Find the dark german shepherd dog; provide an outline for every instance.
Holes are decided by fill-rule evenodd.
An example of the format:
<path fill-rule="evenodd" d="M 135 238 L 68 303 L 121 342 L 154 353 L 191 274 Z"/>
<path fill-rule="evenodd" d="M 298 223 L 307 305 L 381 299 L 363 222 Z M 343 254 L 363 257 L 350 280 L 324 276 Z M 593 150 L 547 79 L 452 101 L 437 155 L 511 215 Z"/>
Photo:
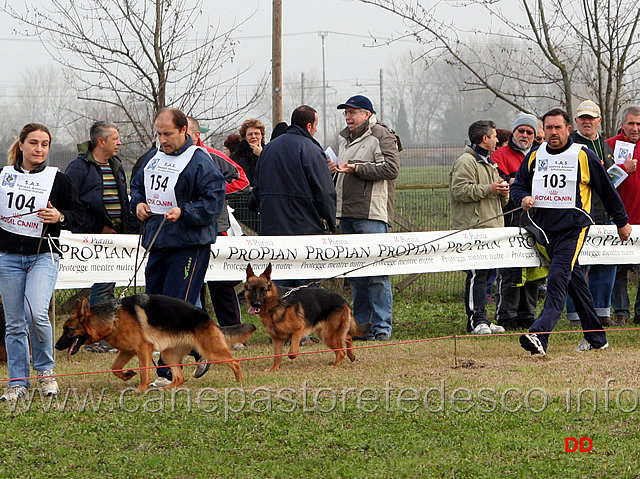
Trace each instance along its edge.
<path fill-rule="evenodd" d="M 103 340 L 119 351 L 111 367 L 115 370 L 122 369 L 134 355 L 138 356 L 140 368 L 151 368 L 153 350 L 160 351 L 164 364 L 180 364 L 184 356 L 195 349 L 208 361 L 233 361 L 227 363 L 232 369 L 238 382 L 244 378 L 238 361 L 233 359 L 229 344 L 246 341 L 256 329 L 255 325 L 247 323 L 221 328 L 213 322 L 205 311 L 182 300 L 161 295 L 136 294 L 117 301 L 106 302 L 91 308 L 86 298 L 78 300 L 74 311 L 64 324 L 62 334 L 55 346 L 58 350 L 69 350 L 68 356 L 75 354 L 83 343 L 89 344 Z M 173 366 L 171 370 L 173 381 L 166 387 L 179 387 L 185 380 L 181 367 Z M 141 369 L 138 391 L 145 391 L 150 384 L 151 369 Z M 133 370 L 113 372 L 117 376 L 126 382 L 136 374 Z"/>
<path fill-rule="evenodd" d="M 332 365 L 338 366 L 347 355 L 352 362 L 356 359 L 352 349 L 343 350 L 352 347 L 352 336 L 365 336 L 370 330 L 370 323 L 360 324 L 356 323 L 348 304 L 343 297 L 326 289 L 303 287 L 283 297 L 291 288 L 283 288 L 276 285 L 271 281 L 271 262 L 260 276 L 255 275 L 250 264 L 245 271 L 247 277 L 244 287 L 250 314 L 258 314 L 264 328 L 271 338 L 274 346 L 274 354 L 278 356 L 282 354 L 284 342 L 288 338 L 291 342 L 288 358 L 295 359 L 298 355 L 300 339 L 314 331 L 327 346 L 335 350 L 336 359 Z M 270 372 L 279 369 L 281 362 L 280 357 L 275 357 Z"/>

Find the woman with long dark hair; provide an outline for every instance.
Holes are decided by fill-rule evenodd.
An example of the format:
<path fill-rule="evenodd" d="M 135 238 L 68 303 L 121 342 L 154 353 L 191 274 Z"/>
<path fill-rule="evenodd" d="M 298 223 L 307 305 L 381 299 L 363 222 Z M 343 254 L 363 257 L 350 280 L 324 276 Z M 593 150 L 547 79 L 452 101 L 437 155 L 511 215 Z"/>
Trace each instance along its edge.
<path fill-rule="evenodd" d="M 69 179 L 55 167 L 49 167 L 45 165 L 51 143 L 51 135 L 46 126 L 38 123 L 30 123 L 23 128 L 17 141 L 8 150 L 9 165 L 0 170 L 0 294 L 3 298 L 6 326 L 5 337 L 9 375 L 9 386 L 0 398 L 4 401 L 13 401 L 25 396 L 29 383 L 31 359 L 44 396 L 58 395 L 58 387 L 52 371 L 54 366 L 52 329 L 48 315 L 49 305 L 57 279 L 60 251 L 58 239 L 61 229 L 70 229 L 70 225 L 82 221 L 83 207 L 77 198 Z M 29 340 L 32 354 L 30 359 Z"/>

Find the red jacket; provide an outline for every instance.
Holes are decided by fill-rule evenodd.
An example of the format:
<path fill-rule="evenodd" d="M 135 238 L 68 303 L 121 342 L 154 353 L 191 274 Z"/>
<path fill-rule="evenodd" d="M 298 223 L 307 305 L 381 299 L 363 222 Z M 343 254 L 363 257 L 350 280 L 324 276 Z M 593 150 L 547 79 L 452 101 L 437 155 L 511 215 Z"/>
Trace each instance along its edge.
<path fill-rule="evenodd" d="M 197 138 L 196 146 L 205 148 L 210 154 L 218 157 L 230 164 L 232 167 L 230 172 L 226 171 L 222 171 L 226 181 L 226 196 L 232 196 L 238 193 L 247 194 L 249 186 L 249 182 L 243 168 L 222 152 L 203 144 L 202 138 Z M 237 172 L 233 171 L 234 167 Z"/>
<path fill-rule="evenodd" d="M 629 173 L 629 175 L 618 188 L 618 192 L 623 202 L 629 218 L 629 223 L 636 225 L 640 224 L 640 194 L 637 193 L 640 191 L 640 172 L 637 168 L 634 173 Z M 606 140 L 615 152 L 615 143 L 619 140 L 629 142 L 631 141 L 622 133 Z M 640 140 L 634 149 L 633 158 L 640 161 Z M 624 169 L 624 165 L 620 165 Z"/>
<path fill-rule="evenodd" d="M 514 177 L 520 166 L 524 157 L 524 153 L 514 150 L 508 144 L 498 149 L 490 155 L 490 158 L 497 164 L 499 173 L 504 177 Z"/>

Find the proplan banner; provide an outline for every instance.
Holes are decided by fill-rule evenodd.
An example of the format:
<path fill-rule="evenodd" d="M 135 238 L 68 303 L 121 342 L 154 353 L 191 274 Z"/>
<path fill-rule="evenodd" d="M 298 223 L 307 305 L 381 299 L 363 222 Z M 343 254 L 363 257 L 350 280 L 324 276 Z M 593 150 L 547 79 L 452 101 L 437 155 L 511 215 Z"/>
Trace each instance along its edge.
<path fill-rule="evenodd" d="M 444 231 L 358 235 L 298 236 L 269 237 L 265 236 L 219 237 L 213 246 L 206 280 L 244 280 L 246 267 L 249 262 L 257 274 L 272 262 L 274 279 L 327 278 L 340 275 L 349 277 L 360 276 L 389 275 L 507 267 L 539 266 L 543 260 L 538 253 L 532 237 L 519 228 L 500 228 L 469 230 L 445 236 L 453 232 Z M 96 282 L 115 282 L 122 287 L 130 283 L 135 267 L 138 235 L 96 235 L 70 234 L 61 236 L 61 247 L 64 254 L 56 287 L 60 289 L 87 287 Z M 618 239 L 616 226 L 592 226 L 579 259 L 580 264 L 640 264 L 640 226 L 635 227 L 630 239 L 624 243 Z M 138 270 L 137 285 L 144 285 L 144 264 Z M 138 251 L 138 264 L 142 258 L 144 250 Z"/>

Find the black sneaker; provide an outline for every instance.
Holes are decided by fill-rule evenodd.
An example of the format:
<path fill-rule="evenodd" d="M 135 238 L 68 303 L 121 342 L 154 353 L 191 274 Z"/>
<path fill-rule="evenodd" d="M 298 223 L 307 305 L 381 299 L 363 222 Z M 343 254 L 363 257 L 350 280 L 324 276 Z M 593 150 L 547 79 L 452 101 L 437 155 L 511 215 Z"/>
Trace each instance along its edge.
<path fill-rule="evenodd" d="M 388 334 L 384 333 L 379 333 L 375 335 L 375 340 L 378 341 L 389 341 L 391 338 L 392 337 Z"/>
<path fill-rule="evenodd" d="M 536 334 L 529 333 L 521 335 L 519 339 L 521 347 L 526 350 L 532 353 L 532 355 L 536 354 L 547 355 L 543 345 L 541 341 Z"/>
<path fill-rule="evenodd" d="M 109 346 L 105 341 L 101 340 L 93 344 L 85 346 L 84 349 L 85 352 L 100 353 L 107 353 L 118 352 L 118 350 Z"/>

